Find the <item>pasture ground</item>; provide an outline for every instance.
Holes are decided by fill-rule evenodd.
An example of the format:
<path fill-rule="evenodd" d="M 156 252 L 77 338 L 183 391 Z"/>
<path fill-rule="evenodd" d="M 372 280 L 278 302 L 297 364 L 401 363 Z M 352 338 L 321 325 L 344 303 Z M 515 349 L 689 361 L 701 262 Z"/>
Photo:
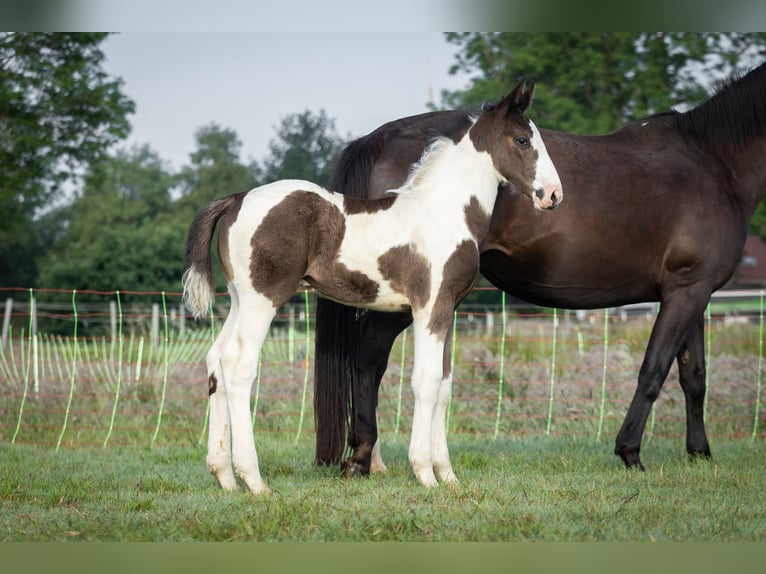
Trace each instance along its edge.
<path fill-rule="evenodd" d="M 763 321 L 712 321 L 707 331 L 709 389 L 706 421 L 714 457 L 711 461 L 688 461 L 683 446 L 685 407 L 674 367 L 648 423 L 641 455 L 648 472 L 627 472 L 612 451 L 614 437 L 630 401 L 651 322 L 642 317 L 608 324 L 605 316 L 580 323 L 564 317 L 554 333 L 550 317 L 510 321 L 506 336 L 464 325 L 455 342 L 455 384 L 449 422 L 449 443 L 460 486 L 426 490 L 415 481 L 406 459 L 412 400 L 409 384 L 412 337 L 397 341 L 381 391 L 379 411 L 388 474 L 349 482 L 339 479 L 336 468 L 317 468 L 312 464 L 314 437 L 310 375 L 312 341 L 293 340 L 277 329 L 270 338 L 254 397 L 256 439 L 263 475 L 276 494 L 263 498 L 221 491 L 205 468 L 207 379 L 202 360 L 211 336 L 202 329 L 154 347 L 139 334 L 117 339 L 16 336 L 0 356 L 0 542 L 129 541 L 429 542 L 626 542 L 677 541 L 702 543 L 684 547 L 684 571 L 722 572 L 733 552 L 709 542 L 766 542 L 766 408 L 762 408 Z M 479 565 L 484 573 L 495 547 L 453 551 L 450 545 L 428 546 L 428 571 L 461 572 Z M 608 572 L 654 571 L 663 546 L 647 551 L 619 545 Z M 387 545 L 365 545 L 364 555 L 343 543 L 331 570 L 387 565 Z M 174 557 L 170 571 L 191 572 L 179 564 L 210 565 L 205 571 L 222 568 L 196 553 L 196 545 L 182 545 L 181 560 Z M 54 571 L 64 544 L 24 557 L 16 571 L 30 572 L 30 559 L 51 557 Z M 559 566 L 535 571 L 573 572 L 565 546 L 556 545 Z M 524 563 L 517 550 L 501 559 L 502 571 Z M 110 553 L 96 571 L 118 573 L 120 564 Z M 319 558 L 310 558 L 289 571 L 315 571 Z M 245 561 L 248 566 L 262 568 L 263 547 Z M 287 551 L 280 545 L 281 560 L 316 554 Z M 4 563 L 14 544 L 4 544 Z M 554 554 L 544 548 L 544 557 L 550 564 Z M 152 566 L 168 563 L 157 557 Z"/>
<path fill-rule="evenodd" d="M 196 446 L 124 446 L 60 449 L 30 445 L 0 445 L 0 540 L 5 541 L 437 541 L 741 541 L 766 542 L 766 442 L 735 438 L 713 443 L 714 457 L 711 461 L 688 461 L 680 438 L 655 437 L 642 453 L 647 472 L 626 471 L 611 451 L 611 437 L 597 442 L 589 438 L 527 437 L 489 439 L 481 436 L 458 435 L 450 438 L 453 463 L 462 484 L 428 490 L 417 484 L 407 462 L 407 436 L 397 435 L 384 443 L 383 454 L 389 473 L 347 482 L 337 477 L 337 469 L 313 466 L 313 434 L 296 441 L 283 432 L 256 435 L 263 475 L 275 493 L 269 497 L 254 497 L 247 492 L 223 493 L 204 467 L 204 448 Z"/>

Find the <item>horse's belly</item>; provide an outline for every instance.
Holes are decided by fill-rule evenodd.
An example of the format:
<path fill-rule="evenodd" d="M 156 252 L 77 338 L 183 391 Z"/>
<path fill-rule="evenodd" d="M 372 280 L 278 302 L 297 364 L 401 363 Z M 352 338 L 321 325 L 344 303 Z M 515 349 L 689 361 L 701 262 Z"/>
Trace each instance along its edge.
<path fill-rule="evenodd" d="M 574 309 L 603 308 L 638 302 L 657 301 L 659 297 L 658 282 L 653 274 L 629 265 L 623 268 L 618 264 L 612 265 L 608 263 L 598 264 L 592 269 L 585 269 L 585 263 L 574 266 L 565 263 L 554 265 L 550 262 L 544 263 L 526 264 L 523 260 L 510 257 L 498 251 L 489 251 L 481 255 L 481 272 L 492 284 L 514 296 L 536 305 Z"/>
<path fill-rule="evenodd" d="M 409 311 L 411 308 L 411 303 L 409 299 L 402 294 L 389 288 L 384 282 L 380 286 L 380 290 L 377 299 L 368 305 L 369 309 L 386 312 L 392 312 Z"/>
<path fill-rule="evenodd" d="M 386 290 L 382 293 L 379 291 L 376 298 L 363 300 L 360 298 L 345 296 L 338 296 L 337 290 L 324 290 L 318 287 L 317 291 L 325 298 L 346 305 L 354 307 L 384 312 L 402 312 L 411 310 L 410 301 L 400 293 Z"/>

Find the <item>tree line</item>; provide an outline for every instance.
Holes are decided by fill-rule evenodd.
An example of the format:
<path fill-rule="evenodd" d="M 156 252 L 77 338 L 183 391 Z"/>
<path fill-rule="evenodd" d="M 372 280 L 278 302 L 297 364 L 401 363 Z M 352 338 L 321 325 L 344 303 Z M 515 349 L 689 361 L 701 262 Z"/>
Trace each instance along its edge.
<path fill-rule="evenodd" d="M 137 105 L 123 94 L 122 80 L 104 73 L 103 34 L 0 33 L 0 286 L 139 291 L 178 291 L 186 231 L 196 211 L 212 199 L 280 178 L 305 178 L 325 185 L 344 140 L 336 131 L 334 120 L 323 111 L 307 110 L 282 118 L 265 158 L 245 164 L 240 160 L 240 142 L 234 130 L 214 124 L 200 127 L 187 165 L 174 172 L 148 144 L 130 149 L 118 148 L 130 130 L 129 117 Z M 708 96 L 716 82 L 762 62 L 766 53 L 766 33 L 448 33 L 444 40 L 456 46 L 456 59 L 451 71 L 473 75 L 465 90 L 443 92 L 431 108 L 474 107 L 487 100 L 496 100 L 521 77 L 537 81 L 535 120 L 540 126 L 577 133 L 602 134 L 651 113 L 693 106 Z M 766 211 L 761 205 L 751 223 L 751 231 L 766 238 Z"/>

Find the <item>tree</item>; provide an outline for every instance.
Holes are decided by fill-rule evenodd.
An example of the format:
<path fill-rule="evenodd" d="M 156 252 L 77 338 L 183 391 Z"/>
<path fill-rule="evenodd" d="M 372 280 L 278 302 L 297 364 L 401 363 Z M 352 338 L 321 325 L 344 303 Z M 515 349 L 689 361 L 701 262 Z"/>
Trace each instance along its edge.
<path fill-rule="evenodd" d="M 182 168 L 179 178 L 182 197 L 175 209 L 178 216 L 186 218 L 189 224 L 196 211 L 215 199 L 231 194 L 247 191 L 256 185 L 256 179 L 253 173 L 254 169 L 241 163 L 240 158 L 241 143 L 236 132 L 213 123 L 199 129 L 195 134 L 197 147 L 190 155 L 190 164 Z"/>
<path fill-rule="evenodd" d="M 47 264 L 41 273 L 41 284 L 73 289 L 154 291 L 158 290 L 177 291 L 181 272 L 187 222 L 171 218 L 171 193 L 176 181 L 155 152 L 144 146 L 128 151 L 122 151 L 92 167 L 85 176 L 83 189 L 71 204 L 57 211 L 56 217 L 69 222 L 66 230 L 50 249 Z"/>
<path fill-rule="evenodd" d="M 444 92 L 443 99 L 447 107 L 474 106 L 484 101 L 497 99 L 522 77 L 538 82 L 534 120 L 541 126 L 568 132 L 594 134 L 611 131 L 630 121 L 675 107 L 692 106 L 706 97 L 713 83 L 728 76 L 732 71 L 745 69 L 760 62 L 766 54 L 766 33 L 630 33 L 561 32 L 557 33 L 449 33 L 446 40 L 459 46 L 457 61 L 450 70 L 477 74 L 468 89 L 461 92 Z"/>
<path fill-rule="evenodd" d="M 0 33 L 0 270 L 0 285 L 32 284 L 36 275 L 35 258 L 45 237 L 36 227 L 35 220 L 41 209 L 61 194 L 63 184 L 79 170 L 104 157 L 110 147 L 128 134 L 129 126 L 126 116 L 134 110 L 134 103 L 121 93 L 121 80 L 108 77 L 102 69 L 104 57 L 99 47 L 107 34 L 66 34 Z"/>
<path fill-rule="evenodd" d="M 303 113 L 287 115 L 276 129 L 277 137 L 270 142 L 269 155 L 258 168 L 257 176 L 260 182 L 265 183 L 280 179 L 305 179 L 321 185 L 328 185 L 334 161 L 344 146 L 344 142 L 337 133 L 334 120 L 328 117 L 323 109 L 316 114 L 306 109 Z"/>
<path fill-rule="evenodd" d="M 567 32 L 563 33 L 447 33 L 447 40 L 460 47 L 451 73 L 464 72 L 476 74 L 466 91 L 444 92 L 441 96 L 446 107 L 472 107 L 488 100 L 496 100 L 522 77 L 538 82 L 534 111 L 535 122 L 540 126 L 573 133 L 596 134 L 609 132 L 629 122 L 653 113 L 692 107 L 709 96 L 714 85 L 734 72 L 744 71 L 761 63 L 766 57 L 766 33 L 624 33 Z M 751 220 L 750 231 L 766 238 L 766 204 L 761 203 Z"/>

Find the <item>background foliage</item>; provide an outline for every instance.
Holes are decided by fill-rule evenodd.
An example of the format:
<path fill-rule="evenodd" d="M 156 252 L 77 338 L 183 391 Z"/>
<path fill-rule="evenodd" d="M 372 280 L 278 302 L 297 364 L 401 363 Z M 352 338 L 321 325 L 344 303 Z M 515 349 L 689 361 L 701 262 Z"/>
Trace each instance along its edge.
<path fill-rule="evenodd" d="M 104 56 L 100 49 L 106 34 L 0 33 L 0 286 L 109 290 L 178 290 L 186 229 L 195 212 L 210 200 L 280 178 L 303 178 L 325 184 L 334 161 L 345 142 L 324 110 L 307 110 L 286 116 L 277 127 L 266 158 L 244 164 L 240 157 L 241 143 L 235 130 L 214 124 L 200 127 L 188 163 L 175 172 L 148 144 L 130 150 L 118 147 L 129 131 L 129 116 L 137 105 L 123 94 L 121 78 L 109 77 L 103 70 Z M 760 63 L 766 55 L 766 33 L 577 33 L 447 33 L 444 39 L 458 48 L 452 72 L 466 72 L 473 77 L 465 90 L 442 93 L 439 107 L 473 107 L 485 100 L 495 100 L 523 76 L 538 83 L 535 121 L 545 127 L 577 133 L 604 133 L 642 116 L 674 107 L 685 110 L 705 98 L 719 80 Z M 752 220 L 751 231 L 766 238 L 766 210 L 761 205 Z"/>

